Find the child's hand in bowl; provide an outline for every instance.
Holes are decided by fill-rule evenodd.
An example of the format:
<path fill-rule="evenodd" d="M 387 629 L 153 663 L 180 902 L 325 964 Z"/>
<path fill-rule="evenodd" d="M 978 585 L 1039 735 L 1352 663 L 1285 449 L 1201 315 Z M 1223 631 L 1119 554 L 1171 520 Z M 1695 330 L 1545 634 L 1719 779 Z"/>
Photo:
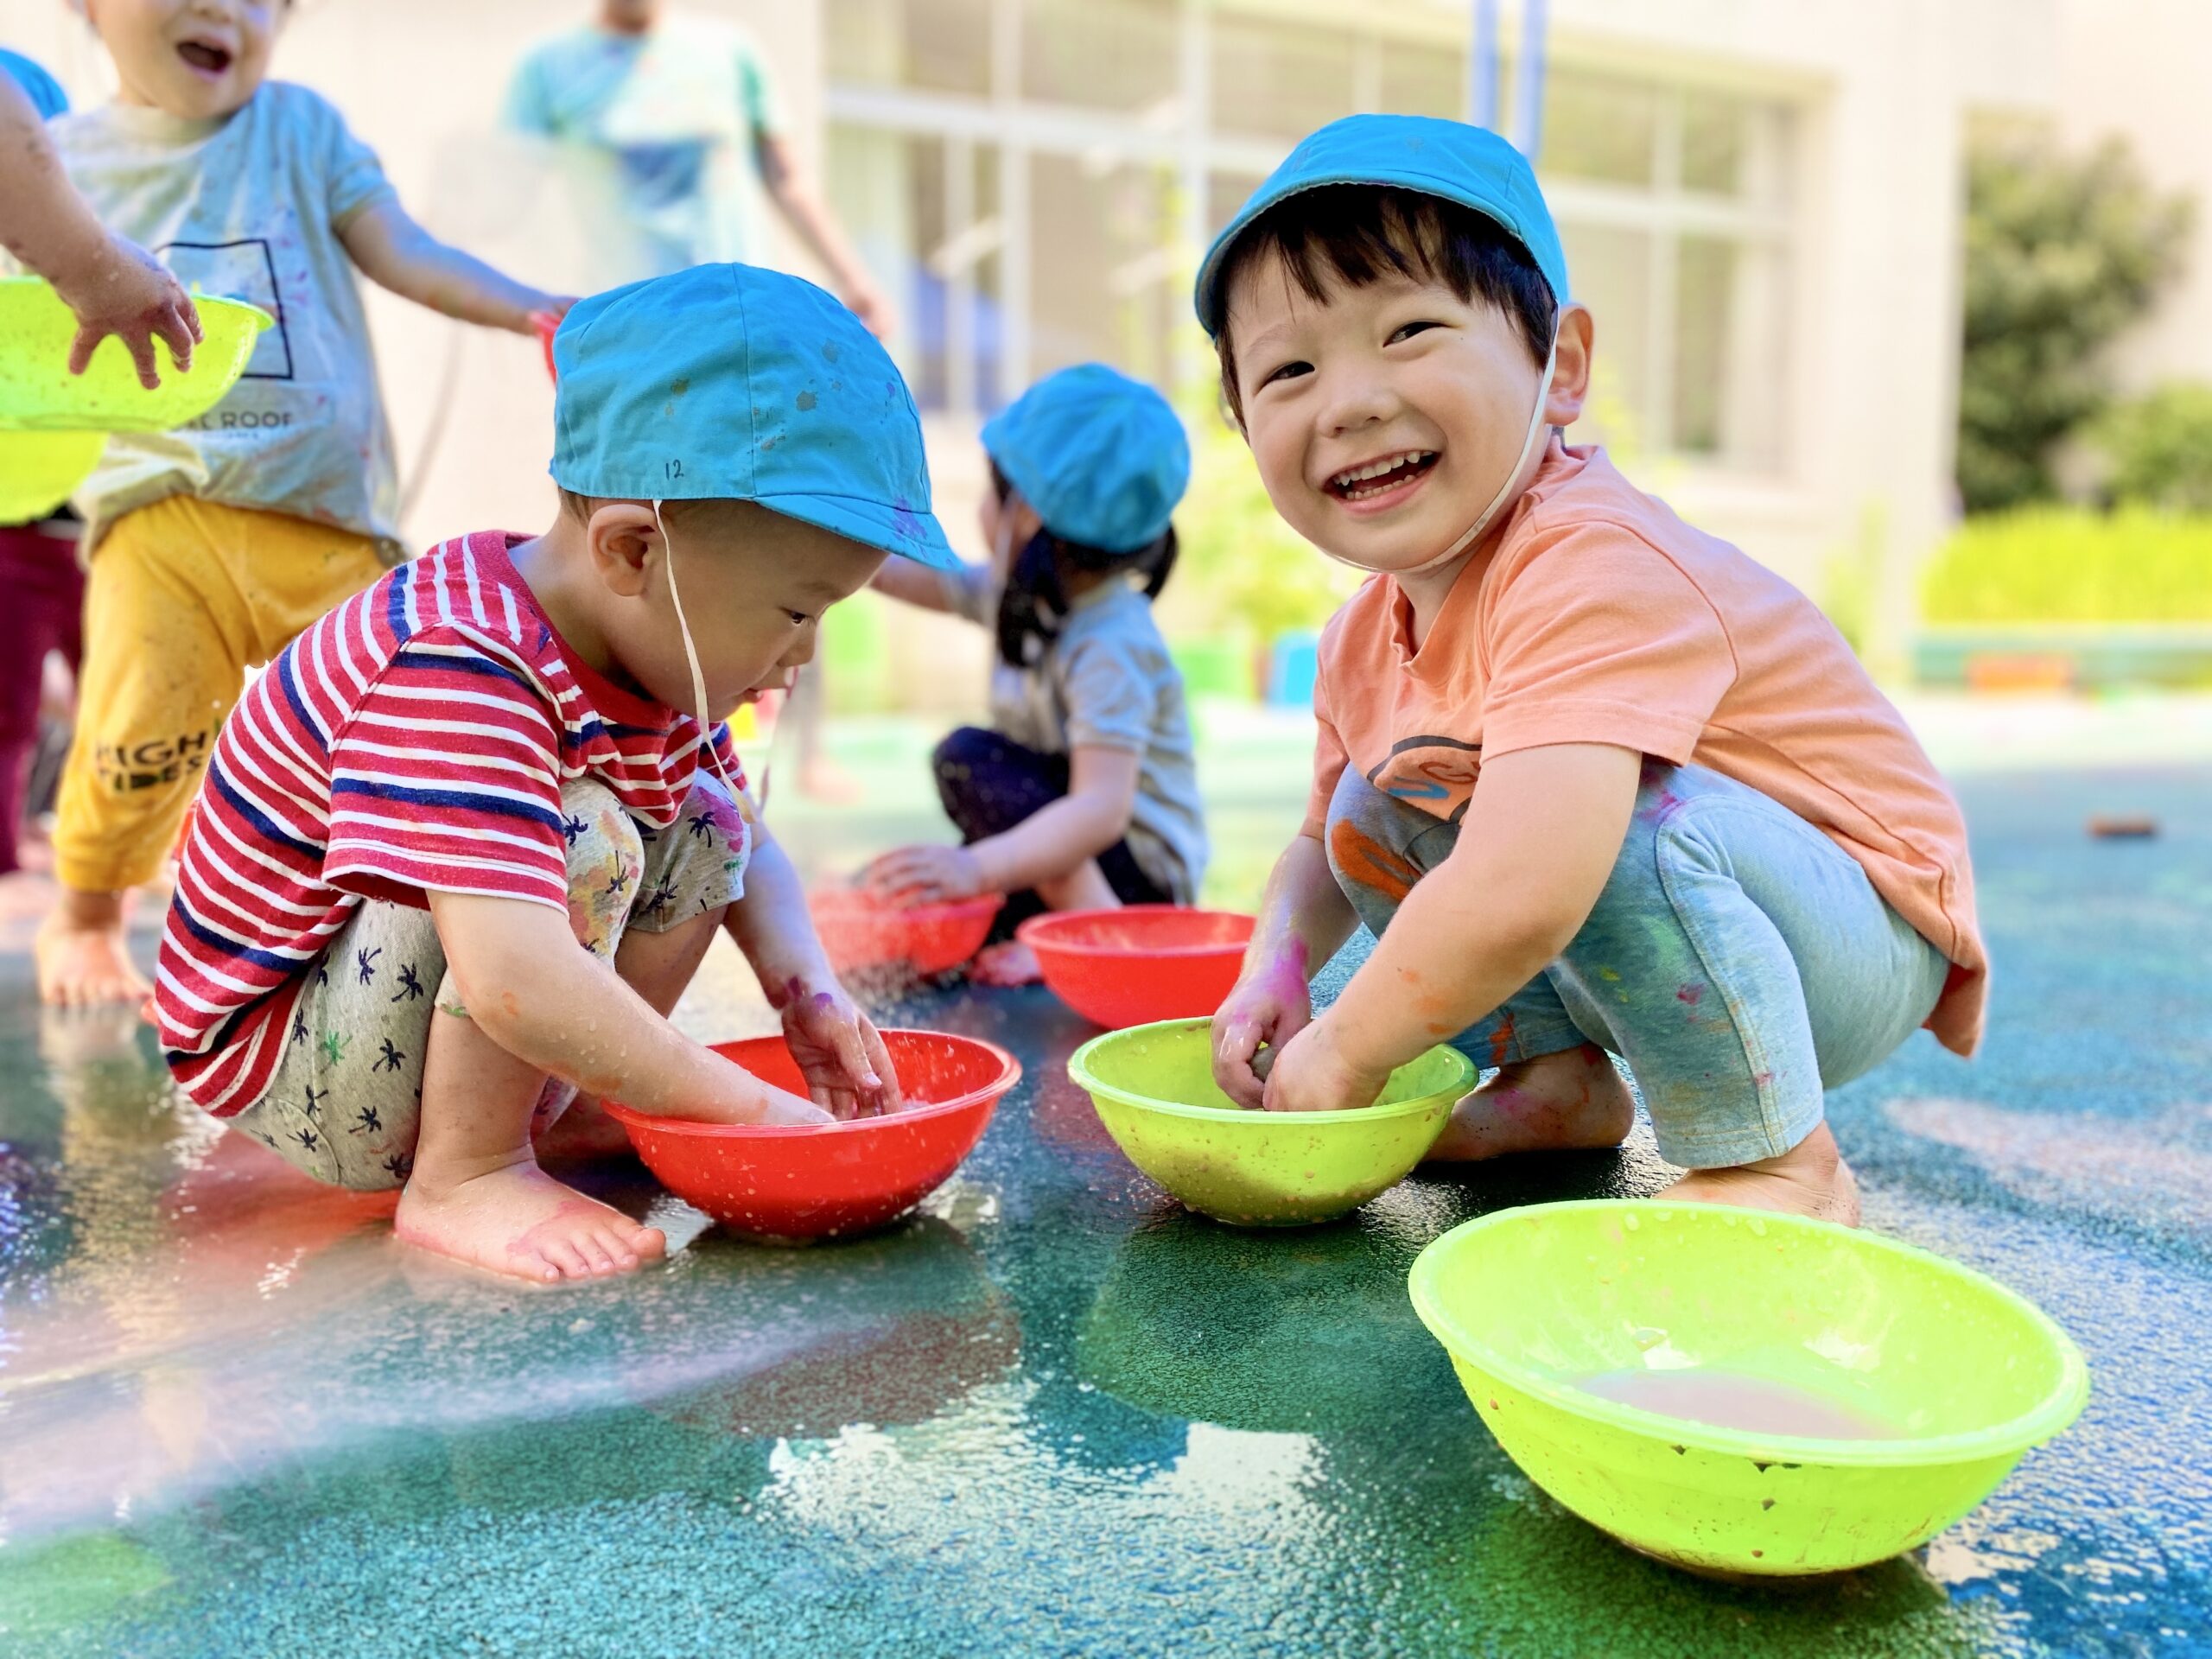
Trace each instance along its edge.
<path fill-rule="evenodd" d="M 907 906 L 951 902 L 979 896 L 986 891 L 982 865 L 970 849 L 924 844 L 900 849 L 878 858 L 861 873 L 860 882 L 878 900 Z"/>
<path fill-rule="evenodd" d="M 813 1102 L 840 1121 L 895 1112 L 904 1105 L 895 1071 L 877 1029 L 835 980 L 822 987 L 794 986 L 779 1006 L 785 1045 L 808 1082 Z"/>
<path fill-rule="evenodd" d="M 1303 969 L 1304 952 L 1294 941 L 1289 948 L 1259 969 L 1248 969 L 1216 1013 L 1211 1025 L 1213 1070 L 1216 1084 L 1238 1104 L 1249 1109 L 1262 1106 L 1265 1073 L 1253 1063 L 1263 1046 L 1276 1054 L 1312 1021 L 1310 992 Z"/>
<path fill-rule="evenodd" d="M 1325 1020 L 1311 1023 L 1280 1048 L 1267 1075 L 1262 1103 L 1267 1110 L 1278 1112 L 1324 1111 L 1363 1108 L 1375 1103 L 1389 1076 L 1389 1067 L 1376 1071 L 1353 1062 L 1338 1047 L 1335 1033 Z"/>

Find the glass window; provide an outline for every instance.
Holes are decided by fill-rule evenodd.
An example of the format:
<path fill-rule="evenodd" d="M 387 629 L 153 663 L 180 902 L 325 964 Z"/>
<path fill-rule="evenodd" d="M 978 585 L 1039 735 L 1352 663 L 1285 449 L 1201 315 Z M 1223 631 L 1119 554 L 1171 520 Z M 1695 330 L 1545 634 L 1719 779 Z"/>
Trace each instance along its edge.
<path fill-rule="evenodd" d="M 1721 238 L 1686 234 L 1679 240 L 1677 259 L 1670 448 L 1679 454 L 1707 457 L 1746 471 L 1773 470 L 1786 454 L 1783 390 L 1787 382 L 1782 260 L 1773 249 Z"/>
<path fill-rule="evenodd" d="M 824 26 L 825 67 L 830 78 L 849 82 L 902 86 L 926 90 L 982 96 L 990 92 L 990 0 L 828 0 Z"/>
<path fill-rule="evenodd" d="M 1273 135 L 1294 141 L 1329 121 L 1354 111 L 1353 38 L 1349 33 L 1216 15 L 1212 29 L 1211 98 L 1213 125 L 1223 131 Z"/>
<path fill-rule="evenodd" d="M 1211 175 L 1208 182 L 1207 234 L 1209 240 L 1220 233 L 1263 181 L 1263 175 L 1217 172 Z"/>
<path fill-rule="evenodd" d="M 1460 119 L 1465 114 L 1467 66 L 1464 52 L 1440 46 L 1411 44 L 1392 41 L 1381 43 L 1378 107 L 1384 111 Z"/>
<path fill-rule="evenodd" d="M 1653 440 L 1644 412 L 1652 382 L 1649 313 L 1653 271 L 1652 237 L 1644 232 L 1565 222 L 1560 226 L 1574 296 L 1592 311 L 1594 327 L 1592 390 L 1582 417 L 1569 432 L 1572 442 L 1600 442 L 1626 455 L 1648 450 Z"/>
<path fill-rule="evenodd" d="M 1541 171 L 1559 177 L 1649 187 L 1654 182 L 1662 91 L 1653 85 L 1555 67 L 1547 75 L 1541 155 Z M 1510 86 L 1510 66 L 1501 70 L 1501 77 Z"/>
<path fill-rule="evenodd" d="M 1026 99 L 1096 108 L 1149 111 L 1179 96 L 1179 68 L 1177 11 L 1171 0 L 1027 0 L 1023 11 L 1021 92 Z"/>

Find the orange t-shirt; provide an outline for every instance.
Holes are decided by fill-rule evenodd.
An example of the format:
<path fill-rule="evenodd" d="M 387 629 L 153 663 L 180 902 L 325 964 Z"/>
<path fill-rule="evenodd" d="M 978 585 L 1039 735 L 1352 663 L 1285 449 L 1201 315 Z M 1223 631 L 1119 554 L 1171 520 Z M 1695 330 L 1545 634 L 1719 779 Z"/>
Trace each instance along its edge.
<path fill-rule="evenodd" d="M 1394 579 L 1373 578 L 1329 622 L 1319 647 L 1316 783 L 1306 833 L 1322 836 L 1330 798 L 1348 763 L 1383 791 L 1448 821 L 1465 810 L 1484 757 L 1560 743 L 1596 742 L 1632 748 L 1674 764 L 1697 763 L 1761 791 L 1824 831 L 1864 868 L 1876 890 L 1955 966 L 1929 1026 L 1948 1048 L 1970 1053 L 1980 1039 L 1987 962 L 1977 926 L 1965 826 L 1955 800 L 1908 727 L 1820 610 L 1795 588 L 1733 547 L 1684 524 L 1664 504 L 1628 485 L 1600 450 L 1554 442 L 1492 550 L 1467 565 L 1418 652 L 1410 649 L 1410 608 Z"/>

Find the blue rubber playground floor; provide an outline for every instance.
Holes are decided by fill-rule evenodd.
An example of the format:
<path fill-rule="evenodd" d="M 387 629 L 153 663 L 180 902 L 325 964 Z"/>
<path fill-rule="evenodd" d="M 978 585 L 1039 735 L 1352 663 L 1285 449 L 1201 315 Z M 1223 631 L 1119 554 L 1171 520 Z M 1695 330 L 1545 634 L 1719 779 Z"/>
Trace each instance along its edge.
<path fill-rule="evenodd" d="M 2097 745 L 1986 734 L 1961 715 L 1937 753 L 1959 761 L 1999 979 L 1985 1057 L 1961 1064 L 1924 1037 L 1832 1103 L 1875 1226 L 1971 1262 L 2040 1301 L 2088 1351 L 2095 1393 L 2075 1430 L 2030 1459 L 1984 1509 L 1916 1556 L 1828 1581 L 1764 1590 L 1706 1583 L 1629 1554 L 1535 1492 L 1490 1440 L 1405 1299 L 1403 1273 L 1421 1244 L 1463 1218 L 1517 1201 L 1648 1191 L 1667 1179 L 1643 1132 L 1620 1154 L 1559 1156 L 1405 1184 L 1342 1224 L 1292 1234 L 1239 1234 L 1185 1215 L 1122 1161 L 1061 1069 L 1086 1028 L 1041 993 L 924 995 L 887 1016 L 991 1037 L 1028 1068 L 974 1157 L 915 1220 L 879 1237 L 800 1251 L 767 1251 L 705 1231 L 633 1166 L 609 1169 L 599 1190 L 671 1228 L 673 1261 L 631 1281 L 545 1294 L 444 1268 L 390 1241 L 386 1208 L 290 1180 L 176 1106 L 130 1022 L 41 1020 L 21 953 L 0 957 L 0 1654 L 30 1656 L 613 1656 L 1441 1655 L 2140 1655 L 2212 1651 L 2212 753 L 2107 718 Z M 1244 897 L 1299 810 L 1264 735 L 1239 729 L 1208 745 L 1226 897 Z M 825 868 L 928 822 L 918 786 L 882 776 L 858 812 L 771 804 L 786 838 Z M 719 958 L 681 1017 L 701 1035 L 760 1028 L 734 962 Z M 2098 842 L 2083 828 L 2097 810 L 2155 815 L 2155 840 Z M 856 767 L 912 760 L 913 741 L 863 731 L 845 744 Z M 2053 766 L 2053 747 L 2101 764 Z"/>

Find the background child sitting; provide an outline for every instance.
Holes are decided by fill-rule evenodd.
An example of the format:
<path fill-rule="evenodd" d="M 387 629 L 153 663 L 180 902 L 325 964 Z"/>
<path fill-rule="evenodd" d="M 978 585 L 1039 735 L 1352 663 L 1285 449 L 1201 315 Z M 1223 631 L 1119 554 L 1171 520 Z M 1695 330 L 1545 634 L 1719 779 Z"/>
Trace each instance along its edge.
<path fill-rule="evenodd" d="M 1201 267 L 1198 302 L 1270 499 L 1287 523 L 1335 558 L 1377 574 L 1331 621 L 1321 646 L 1316 782 L 1306 830 L 1276 866 L 1242 982 L 1215 1019 L 1217 1077 L 1245 1103 L 1297 1110 L 1368 1103 L 1391 1069 L 1446 1038 L 1498 1071 L 1459 1105 L 1433 1155 L 1471 1159 L 1529 1148 L 1613 1146 L 1631 1127 L 1632 1103 L 1605 1051 L 1628 1060 L 1667 1159 L 1691 1169 L 1675 1195 L 1858 1217 L 1855 1188 L 1824 1121 L 1824 1090 L 1871 1069 L 1924 1022 L 1961 1052 L 1978 1040 L 1985 982 L 1963 822 L 1934 766 L 1824 616 L 1789 584 L 1628 485 L 1598 448 L 1565 448 L 1553 432 L 1578 416 L 1589 385 L 1594 324 L 1569 295 L 1558 237 L 1524 159 L 1495 134 L 1440 119 L 1360 116 L 1311 135 L 1236 216 Z M 1380 941 L 1335 1004 L 1313 1019 L 1306 980 L 1363 919 Z M 1263 1086 L 1250 1064 L 1262 1042 L 1279 1051 Z"/>
<path fill-rule="evenodd" d="M 798 279 L 723 264 L 615 290 L 577 306 L 556 338 L 556 522 L 535 539 L 489 532 L 454 540 L 397 570 L 308 631 L 255 684 L 218 741 L 162 941 L 156 1004 L 172 1071 L 193 1100 L 321 1179 L 356 1189 L 402 1186 L 395 1226 L 411 1243 L 496 1270 L 544 1280 L 626 1271 L 663 1249 L 662 1236 L 541 1173 L 531 1139 L 580 1090 L 664 1116 L 804 1125 L 899 1103 L 887 1056 L 823 959 L 794 870 L 751 813 L 726 728 L 691 711 L 728 709 L 783 680 L 812 655 L 821 612 L 864 585 L 889 551 L 949 568 L 956 563 L 932 517 L 918 419 L 892 361 L 850 313 Z M 818 1103 L 772 1090 L 679 1033 L 666 1020 L 721 927 L 750 959 Z"/>
<path fill-rule="evenodd" d="M 959 728 L 940 743 L 933 760 L 941 802 L 967 844 L 906 847 L 875 861 L 862 879 L 883 896 L 930 903 L 999 891 L 1012 895 L 974 972 L 984 982 L 1018 985 L 1039 976 L 1033 953 L 1010 938 L 1015 925 L 1042 911 L 1196 900 L 1208 854 L 1182 683 L 1150 611 L 1176 560 L 1172 515 L 1189 481 L 1188 442 L 1172 410 L 1154 390 L 1095 363 L 1063 371 L 1039 383 L 982 429 L 994 486 L 980 512 L 994 561 L 946 575 L 887 565 L 874 585 L 911 603 L 957 613 L 995 631 L 999 654 L 991 684 L 992 729 Z"/>
<path fill-rule="evenodd" d="M 355 271 L 443 314 L 527 334 L 532 314 L 564 304 L 433 240 L 403 210 L 377 161 L 327 103 L 300 86 L 264 82 L 283 6 L 267 0 L 89 0 L 88 13 L 113 61 L 120 86 L 113 102 L 53 124 L 70 176 L 105 223 L 153 249 L 190 287 L 257 303 L 274 316 L 237 389 L 206 418 L 179 432 L 117 436 L 78 497 L 90 568 L 78 727 L 59 802 L 54 853 L 62 899 L 39 939 L 41 993 L 51 1002 L 137 999 L 146 988 L 124 950 L 123 894 L 157 874 L 247 666 L 269 661 L 303 627 L 400 559 L 394 467 Z"/>

